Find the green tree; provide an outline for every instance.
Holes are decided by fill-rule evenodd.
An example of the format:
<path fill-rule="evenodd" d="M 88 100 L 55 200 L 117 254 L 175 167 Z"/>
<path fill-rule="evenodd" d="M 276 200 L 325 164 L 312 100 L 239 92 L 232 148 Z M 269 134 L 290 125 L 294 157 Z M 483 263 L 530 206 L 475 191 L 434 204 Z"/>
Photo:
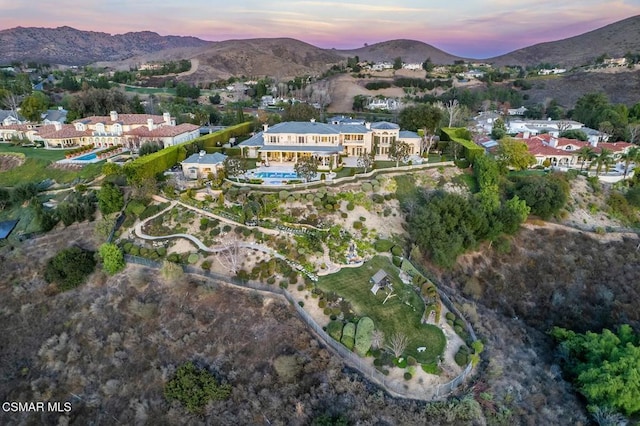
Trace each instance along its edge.
<path fill-rule="evenodd" d="M 561 137 L 569 139 L 574 139 L 582 141 L 586 141 L 588 140 L 588 136 L 587 135 L 584 131 L 577 129 L 569 129 L 571 130 L 566 130 L 562 132 L 560 132 L 559 137 Z"/>
<path fill-rule="evenodd" d="M 29 121 L 35 123 L 40 123 L 42 114 L 47 110 L 48 104 L 48 100 L 46 96 L 41 92 L 35 92 L 24 99 L 21 104 L 20 108 L 20 114 L 24 117 Z"/>
<path fill-rule="evenodd" d="M 11 200 L 12 198 L 11 193 L 8 189 L 0 187 L 0 210 L 4 210 L 5 208 L 11 204 Z"/>
<path fill-rule="evenodd" d="M 563 176 L 553 175 L 545 176 L 531 176 L 519 178 L 515 183 L 513 194 L 518 196 L 522 200 L 531 208 L 531 213 L 536 215 L 545 220 L 558 213 L 565 205 L 568 199 L 569 187 Z"/>
<path fill-rule="evenodd" d="M 173 378 L 165 384 L 164 391 L 164 395 L 169 401 L 176 400 L 185 406 L 188 411 L 192 413 L 200 413 L 209 401 L 214 401 L 227 399 L 231 393 L 231 386 L 228 384 L 218 384 L 214 376 L 207 370 L 198 368 L 191 362 L 187 362 L 178 368 Z"/>
<path fill-rule="evenodd" d="M 396 162 L 396 167 L 400 166 L 399 165 L 400 161 L 405 162 L 409 157 L 411 151 L 411 147 L 407 142 L 401 141 L 394 139 L 391 143 L 389 149 L 389 155 L 388 153 L 390 159 Z"/>
<path fill-rule="evenodd" d="M 118 165 L 117 163 L 111 162 L 107 162 L 103 165 L 102 170 L 102 174 L 103 174 L 108 177 L 109 176 L 113 176 L 120 175 L 124 174 L 122 166 Z"/>
<path fill-rule="evenodd" d="M 285 106 L 285 110 L 282 117 L 283 121 L 308 121 L 319 118 L 319 113 L 318 109 L 307 103 L 300 102 Z"/>
<path fill-rule="evenodd" d="M 97 195 L 98 199 L 98 206 L 103 215 L 106 215 L 120 211 L 124 205 L 124 196 L 122 190 L 112 182 L 105 182 L 102 186 Z"/>
<path fill-rule="evenodd" d="M 640 160 L 640 148 L 635 146 L 631 148 L 627 152 L 622 154 L 621 159 L 624 160 L 625 165 L 624 172 L 624 178 L 626 179 L 629 169 L 631 163 L 633 162 L 637 164 Z"/>
<path fill-rule="evenodd" d="M 124 269 L 125 265 L 124 257 L 123 253 L 120 248 L 116 245 L 112 243 L 103 243 L 99 248 L 99 255 L 101 259 L 103 264 L 103 268 L 108 274 L 113 275 Z"/>
<path fill-rule="evenodd" d="M 319 164 L 318 159 L 312 156 L 308 156 L 310 157 L 299 158 L 297 162 L 294 165 L 294 169 L 297 175 L 303 179 L 307 182 L 314 178 L 317 173 Z"/>
<path fill-rule="evenodd" d="M 502 231 L 508 234 L 515 234 L 519 229 L 521 224 L 525 222 L 532 209 L 527 205 L 525 200 L 521 200 L 517 195 L 505 202 L 500 211 L 499 215 Z"/>
<path fill-rule="evenodd" d="M 434 70 L 434 65 L 432 62 L 430 57 L 428 57 L 422 64 L 422 68 L 428 73 Z"/>
<path fill-rule="evenodd" d="M 498 140 L 499 140 L 505 137 L 507 133 L 507 130 L 506 125 L 503 119 L 499 118 L 497 118 L 494 122 L 492 128 L 491 134 L 490 134 L 493 139 Z"/>
<path fill-rule="evenodd" d="M 521 170 L 526 169 L 535 164 L 536 161 L 534 156 L 529 152 L 527 144 L 521 141 L 509 137 L 500 139 L 496 154 L 497 159 L 504 167 L 511 168 L 515 170 Z"/>
<path fill-rule="evenodd" d="M 402 58 L 400 57 L 396 57 L 395 59 L 394 57 L 393 68 L 394 70 L 398 70 L 402 68 L 403 64 Z"/>
<path fill-rule="evenodd" d="M 590 163 L 593 159 L 597 157 L 597 155 L 594 150 L 591 146 L 584 146 L 586 147 L 581 147 L 578 151 L 579 158 L 582 158 L 581 167 L 581 172 L 583 169 L 584 165 L 588 162 Z"/>
<path fill-rule="evenodd" d="M 607 171 L 608 173 L 610 165 L 613 163 L 613 153 L 610 149 L 602 148 L 600 152 L 595 159 L 596 165 L 596 176 L 598 176 L 604 167 L 606 173 Z"/>
<path fill-rule="evenodd" d="M 407 107 L 400 112 L 398 121 L 402 129 L 414 131 L 422 131 L 422 151 L 428 154 L 434 142 L 434 138 L 443 116 L 443 111 L 439 108 L 430 104 L 419 104 L 419 105 Z"/>
<path fill-rule="evenodd" d="M 606 407 L 618 410 L 630 416 L 640 411 L 640 349 L 638 336 L 628 324 L 619 327 L 617 334 L 605 328 L 601 333 L 589 332 L 582 334 L 556 327 L 552 330 L 551 334 L 559 344 L 559 350 L 565 371 L 574 382 L 579 390 L 587 399 L 591 410 L 600 407 Z"/>
<path fill-rule="evenodd" d="M 93 272 L 95 267 L 94 252 L 86 250 L 76 247 L 71 247 L 61 251 L 48 261 L 45 270 L 44 276 L 46 281 L 50 283 L 55 283 L 62 290 L 68 290 L 74 288 L 83 283 L 87 276 Z"/>

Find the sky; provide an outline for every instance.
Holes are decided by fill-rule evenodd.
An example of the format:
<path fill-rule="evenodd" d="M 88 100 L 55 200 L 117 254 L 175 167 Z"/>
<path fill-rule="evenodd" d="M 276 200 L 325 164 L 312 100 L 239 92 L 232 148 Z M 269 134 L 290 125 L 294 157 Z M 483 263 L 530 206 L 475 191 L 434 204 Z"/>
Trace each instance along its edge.
<path fill-rule="evenodd" d="M 189 35 L 212 41 L 269 37 L 291 37 L 325 48 L 350 49 L 391 39 L 410 39 L 422 41 L 454 55 L 479 59 L 492 57 L 541 42 L 558 40 L 583 33 L 632 16 L 640 14 L 640 0 L 451 0 L 447 1 L 405 0 L 386 1 L 370 0 L 321 1 L 315 0 L 292 1 L 272 0 L 58 0 L 54 2 L 42 0 L 0 0 L 0 29 L 23 27 L 49 27 L 69 26 L 79 29 L 117 34 L 147 30 L 164 35 Z"/>

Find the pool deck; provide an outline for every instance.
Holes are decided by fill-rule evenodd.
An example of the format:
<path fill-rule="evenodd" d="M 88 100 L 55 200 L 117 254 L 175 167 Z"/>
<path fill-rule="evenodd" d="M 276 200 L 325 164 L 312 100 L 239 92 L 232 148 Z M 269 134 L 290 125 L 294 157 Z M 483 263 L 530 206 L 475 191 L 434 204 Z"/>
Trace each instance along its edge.
<path fill-rule="evenodd" d="M 107 158 L 102 158 L 97 157 L 93 159 L 87 160 L 80 160 L 79 157 L 88 156 L 86 155 L 95 154 L 97 155 L 106 149 L 104 148 L 99 148 L 86 152 L 73 158 L 67 159 L 58 160 L 57 163 L 62 164 L 79 164 L 83 165 L 96 163 L 107 160 Z M 123 151 L 112 151 L 112 154 L 108 158 L 110 158 L 117 155 L 122 154 Z"/>
<path fill-rule="evenodd" d="M 262 166 L 255 169 L 251 170 L 246 173 L 246 178 L 256 178 L 263 179 L 264 185 L 286 185 L 288 180 L 293 180 L 290 178 L 260 178 L 255 176 L 256 174 L 261 173 L 295 173 L 293 166 L 285 165 L 272 165 L 268 167 Z M 311 181 L 315 181 L 319 180 L 322 172 L 318 172 L 315 179 Z M 331 177 L 328 172 L 324 172 L 327 176 L 327 180 L 331 180 Z M 294 179 L 300 179 L 299 177 Z"/>

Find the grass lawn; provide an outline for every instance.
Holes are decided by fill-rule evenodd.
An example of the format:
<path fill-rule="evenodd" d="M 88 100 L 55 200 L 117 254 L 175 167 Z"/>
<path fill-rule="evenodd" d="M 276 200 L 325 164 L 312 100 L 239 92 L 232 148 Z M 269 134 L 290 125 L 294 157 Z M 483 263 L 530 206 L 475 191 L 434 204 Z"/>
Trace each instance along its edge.
<path fill-rule="evenodd" d="M 421 324 L 421 320 L 424 309 L 424 304 L 420 296 L 409 286 L 405 286 L 398 277 L 398 270 L 387 257 L 377 256 L 358 268 L 344 268 L 338 273 L 320 277 L 317 286 L 325 292 L 332 291 L 349 301 L 358 316 L 369 316 L 374 322 L 376 328 L 382 330 L 387 338 L 397 332 L 405 334 L 409 339 L 409 344 L 405 354 L 413 356 L 421 363 L 434 362 L 443 352 L 446 342 L 445 336 L 439 327 L 428 324 Z M 383 305 L 386 295 L 385 290 L 379 290 L 376 296 L 370 291 L 372 284 L 368 281 L 380 269 L 384 269 L 391 278 L 394 291 L 397 295 L 391 298 Z M 417 348 L 423 346 L 427 347 L 424 352 L 418 353 Z"/>
<path fill-rule="evenodd" d="M 519 177 L 526 176 L 543 176 L 549 173 L 549 171 L 537 169 L 524 169 L 526 170 L 514 171 L 510 171 L 508 174 L 509 177 L 516 176 L 516 177 L 521 176 Z"/>
<path fill-rule="evenodd" d="M 24 164 L 11 170 L 0 172 L 0 186 L 5 187 L 13 187 L 20 183 L 33 182 L 37 183 L 47 179 L 52 179 L 61 184 L 70 183 L 77 179 L 84 181 L 91 181 L 101 173 L 102 166 L 104 162 L 90 164 L 77 171 L 57 169 L 48 167 L 52 162 L 65 158 L 65 151 L 59 150 L 48 150 L 40 148 L 36 149 L 0 144 L 0 154 L 7 153 L 21 153 L 26 156 L 26 160 Z"/>

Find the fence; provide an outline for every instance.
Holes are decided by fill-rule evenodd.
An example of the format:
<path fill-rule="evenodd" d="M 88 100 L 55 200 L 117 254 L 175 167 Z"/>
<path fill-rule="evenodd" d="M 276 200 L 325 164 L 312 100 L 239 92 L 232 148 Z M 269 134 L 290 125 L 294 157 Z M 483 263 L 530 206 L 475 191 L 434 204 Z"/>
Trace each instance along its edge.
<path fill-rule="evenodd" d="M 305 190 L 309 188 L 323 186 L 333 186 L 340 185 L 344 183 L 352 183 L 364 179 L 368 179 L 378 174 L 388 174 L 432 168 L 454 166 L 454 162 L 450 161 L 444 161 L 444 162 L 421 164 L 422 165 L 402 166 L 390 168 L 375 169 L 366 173 L 361 173 L 351 176 L 322 181 L 323 180 L 310 182 L 282 185 L 276 185 L 254 184 L 234 181 L 230 179 L 224 179 L 235 186 L 247 187 L 256 189 L 269 190 Z"/>
<path fill-rule="evenodd" d="M 409 389 L 408 382 L 390 378 L 374 367 L 366 360 L 352 352 L 328 335 L 316 321 L 300 306 L 286 289 L 253 281 L 247 281 L 230 276 L 200 269 L 190 266 L 183 266 L 183 270 L 187 273 L 201 276 L 236 286 L 277 294 L 289 301 L 306 324 L 310 327 L 317 337 L 342 358 L 346 364 L 360 372 L 363 376 L 387 390 L 392 396 L 428 401 L 440 399 L 445 397 L 462 384 L 472 369 L 472 363 L 468 364 L 462 373 L 449 382 L 432 387 L 422 387 L 418 390 Z M 125 254 L 125 261 L 153 268 L 160 268 L 163 263 L 144 258 Z M 475 334 L 472 335 L 475 340 Z"/>

